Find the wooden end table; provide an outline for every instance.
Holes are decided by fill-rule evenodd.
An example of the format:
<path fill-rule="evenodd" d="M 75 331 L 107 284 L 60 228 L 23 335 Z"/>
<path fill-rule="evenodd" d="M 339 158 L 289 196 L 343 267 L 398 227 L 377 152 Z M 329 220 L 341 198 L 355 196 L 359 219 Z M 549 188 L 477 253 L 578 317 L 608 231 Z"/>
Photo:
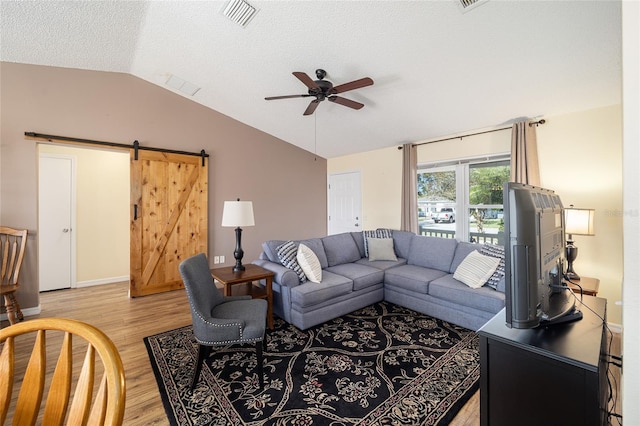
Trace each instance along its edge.
<path fill-rule="evenodd" d="M 274 273 L 257 265 L 251 264 L 247 264 L 244 271 L 235 272 L 232 266 L 211 269 L 211 273 L 214 279 L 220 282 L 223 286 L 223 292 L 225 296 L 240 295 L 250 295 L 254 298 L 266 299 L 268 303 L 267 319 L 269 328 L 273 330 L 273 305 L 272 282 Z M 265 289 L 252 283 L 258 280 L 266 279 L 266 284 Z M 238 285 L 243 283 L 243 287 Z"/>
<path fill-rule="evenodd" d="M 581 279 L 575 282 L 582 287 L 582 291 L 584 295 L 597 296 L 599 288 L 599 284 L 600 280 L 596 278 L 585 277 L 581 277 Z M 567 284 L 575 293 L 580 293 L 580 288 L 568 281 Z"/>

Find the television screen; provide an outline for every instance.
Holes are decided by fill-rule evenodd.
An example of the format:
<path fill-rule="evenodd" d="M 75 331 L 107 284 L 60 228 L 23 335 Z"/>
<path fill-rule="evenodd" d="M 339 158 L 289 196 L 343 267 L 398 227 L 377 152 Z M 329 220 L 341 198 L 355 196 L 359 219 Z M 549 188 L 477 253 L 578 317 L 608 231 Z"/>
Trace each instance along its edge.
<path fill-rule="evenodd" d="M 504 184 L 505 222 L 505 277 L 506 281 L 505 296 L 507 326 L 523 329 L 573 320 L 581 318 L 581 313 L 575 309 L 575 298 L 563 280 L 565 259 L 564 210 L 560 197 L 551 190 L 519 183 L 508 182 Z"/>

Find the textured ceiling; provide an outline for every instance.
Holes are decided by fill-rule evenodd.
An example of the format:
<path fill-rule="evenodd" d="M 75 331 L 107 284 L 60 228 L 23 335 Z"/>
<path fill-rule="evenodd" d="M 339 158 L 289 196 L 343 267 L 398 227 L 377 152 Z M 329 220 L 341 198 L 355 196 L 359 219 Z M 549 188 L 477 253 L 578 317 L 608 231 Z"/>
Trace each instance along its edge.
<path fill-rule="evenodd" d="M 165 81 L 173 74 L 201 88 L 191 99 L 297 146 L 327 158 L 500 125 L 520 118 L 554 115 L 621 103 L 621 5 L 619 1 L 490 1 L 463 14 L 454 0 L 424 1 L 249 1 L 259 11 L 246 28 L 236 25 L 220 14 L 227 2 L 209 1 L 1 1 L 1 61 L 128 73 L 170 90 Z M 360 111 L 323 101 L 312 116 L 302 116 L 310 98 L 265 101 L 263 97 L 305 93 L 307 88 L 290 73 L 301 70 L 314 77 L 316 67 L 327 70 L 327 78 L 336 85 L 367 76 L 376 84 L 342 95 L 366 105 Z"/>

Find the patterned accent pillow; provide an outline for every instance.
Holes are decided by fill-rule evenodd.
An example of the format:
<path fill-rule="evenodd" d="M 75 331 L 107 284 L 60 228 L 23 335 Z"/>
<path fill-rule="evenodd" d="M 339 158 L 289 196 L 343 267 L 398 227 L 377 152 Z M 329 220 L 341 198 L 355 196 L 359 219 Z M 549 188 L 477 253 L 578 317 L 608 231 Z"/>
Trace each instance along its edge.
<path fill-rule="evenodd" d="M 300 266 L 304 272 L 309 281 L 316 283 L 320 283 L 322 279 L 322 271 L 320 263 L 318 258 L 314 252 L 310 248 L 303 244 L 299 244 L 297 255 L 297 260 Z"/>
<path fill-rule="evenodd" d="M 386 228 L 379 228 L 375 230 L 363 231 L 365 257 L 369 257 L 368 242 L 368 238 L 392 238 L 393 230 Z"/>
<path fill-rule="evenodd" d="M 505 257 L 504 246 L 488 244 L 484 244 L 480 251 L 481 254 L 493 257 L 500 259 L 499 265 L 496 270 L 492 275 L 487 281 L 486 285 L 494 289 L 497 289 L 498 284 L 505 275 Z"/>
<path fill-rule="evenodd" d="M 293 241 L 288 241 L 283 244 L 277 247 L 276 251 L 279 259 L 282 265 L 292 270 L 297 274 L 299 278 L 301 283 L 307 282 L 307 277 L 299 264 L 297 260 L 297 253 L 298 249 L 296 245 Z"/>
<path fill-rule="evenodd" d="M 485 284 L 495 271 L 499 263 L 499 259 L 497 258 L 484 255 L 475 250 L 472 250 L 456 269 L 452 278 L 462 282 L 473 289 L 477 289 L 485 285 Z"/>

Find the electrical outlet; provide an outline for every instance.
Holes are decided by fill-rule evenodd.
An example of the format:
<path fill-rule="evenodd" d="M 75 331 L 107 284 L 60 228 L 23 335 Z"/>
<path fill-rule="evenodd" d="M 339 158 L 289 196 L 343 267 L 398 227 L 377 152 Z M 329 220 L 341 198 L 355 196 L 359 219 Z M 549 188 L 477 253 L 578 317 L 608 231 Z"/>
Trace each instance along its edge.
<path fill-rule="evenodd" d="M 220 258 L 220 263 L 225 263 L 225 256 L 223 255 L 218 257 Z"/>
<path fill-rule="evenodd" d="M 214 264 L 219 264 L 220 262 L 220 257 L 218 256 L 214 256 Z"/>

